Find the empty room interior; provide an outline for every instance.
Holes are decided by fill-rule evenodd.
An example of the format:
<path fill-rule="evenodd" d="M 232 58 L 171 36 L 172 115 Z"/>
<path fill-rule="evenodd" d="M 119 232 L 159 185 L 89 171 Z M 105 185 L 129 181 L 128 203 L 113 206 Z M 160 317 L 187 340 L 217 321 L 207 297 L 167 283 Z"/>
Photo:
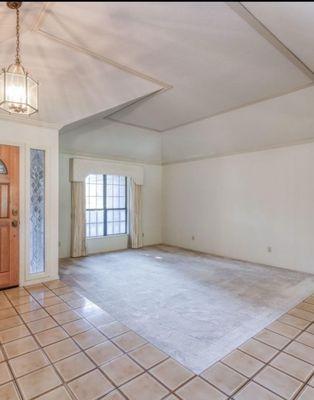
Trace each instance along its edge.
<path fill-rule="evenodd" d="M 314 400 L 314 2 L 0 2 L 0 400 Z"/>

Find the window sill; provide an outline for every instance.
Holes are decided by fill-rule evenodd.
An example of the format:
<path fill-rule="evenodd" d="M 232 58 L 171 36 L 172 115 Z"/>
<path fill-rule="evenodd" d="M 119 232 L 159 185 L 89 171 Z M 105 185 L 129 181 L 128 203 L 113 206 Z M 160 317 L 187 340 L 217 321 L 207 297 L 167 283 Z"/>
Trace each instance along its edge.
<path fill-rule="evenodd" d="M 110 235 L 102 236 L 90 237 L 86 238 L 87 241 L 94 240 L 113 238 L 123 238 L 128 237 L 128 234 L 117 234 L 115 235 Z"/>

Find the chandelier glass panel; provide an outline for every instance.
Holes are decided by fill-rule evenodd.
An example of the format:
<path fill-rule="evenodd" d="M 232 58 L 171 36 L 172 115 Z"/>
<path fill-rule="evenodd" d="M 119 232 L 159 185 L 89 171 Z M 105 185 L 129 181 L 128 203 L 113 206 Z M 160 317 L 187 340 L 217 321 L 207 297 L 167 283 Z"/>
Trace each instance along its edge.
<path fill-rule="evenodd" d="M 16 10 L 16 54 L 15 63 L 11 64 L 8 68 L 2 70 L 0 77 L 0 108 L 10 113 L 15 114 L 31 115 L 38 111 L 38 84 L 25 70 L 21 63 L 20 56 L 20 34 L 19 13 L 19 9 L 22 3 L 23 2 L 7 2 L 8 7 Z"/>

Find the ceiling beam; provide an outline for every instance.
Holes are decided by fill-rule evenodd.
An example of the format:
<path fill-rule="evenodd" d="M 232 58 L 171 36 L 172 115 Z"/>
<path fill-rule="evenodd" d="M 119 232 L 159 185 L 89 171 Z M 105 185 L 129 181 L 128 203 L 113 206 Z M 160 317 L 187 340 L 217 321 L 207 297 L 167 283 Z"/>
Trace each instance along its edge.
<path fill-rule="evenodd" d="M 240 2 L 226 2 L 227 5 L 243 19 L 265 39 L 270 43 L 282 54 L 309 78 L 314 82 L 314 75 L 313 71 L 276 36 L 252 13 Z"/>

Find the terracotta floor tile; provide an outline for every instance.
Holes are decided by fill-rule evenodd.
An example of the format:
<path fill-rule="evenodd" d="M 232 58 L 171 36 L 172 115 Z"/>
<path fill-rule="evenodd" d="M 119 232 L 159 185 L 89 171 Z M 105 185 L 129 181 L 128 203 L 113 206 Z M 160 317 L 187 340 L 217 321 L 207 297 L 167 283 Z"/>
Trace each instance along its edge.
<path fill-rule="evenodd" d="M 305 300 L 304 301 L 311 304 L 314 304 L 314 295 L 313 295 L 309 297 Z"/>
<path fill-rule="evenodd" d="M 40 304 L 36 302 L 32 302 L 32 303 L 23 304 L 15 307 L 17 311 L 17 312 L 21 314 L 26 313 L 37 310 L 42 308 Z"/>
<path fill-rule="evenodd" d="M 46 281 L 45 286 L 52 290 L 53 289 L 62 288 L 60 287 L 65 287 L 67 286 L 63 281 L 59 280 L 55 280 L 51 281 L 47 282 Z"/>
<path fill-rule="evenodd" d="M 131 357 L 140 364 L 143 368 L 148 369 L 154 366 L 160 362 L 168 358 L 169 356 L 164 353 L 156 348 L 156 347 L 150 344 L 147 344 L 129 353 L 130 358 Z"/>
<path fill-rule="evenodd" d="M 126 400 L 126 398 L 118 391 L 116 390 L 112 392 L 102 398 L 101 400 Z"/>
<path fill-rule="evenodd" d="M 64 312 L 54 315 L 53 318 L 61 325 L 81 318 L 81 316 L 74 311 L 72 310 Z"/>
<path fill-rule="evenodd" d="M 5 343 L 24 337 L 30 335 L 30 332 L 28 328 L 24 325 L 20 325 L 20 326 L 1 331 L 0 332 L 0 342 Z"/>
<path fill-rule="evenodd" d="M 25 400 L 29 400 L 46 392 L 62 384 L 62 382 L 52 367 L 49 366 L 17 379 L 18 385 L 20 389 Z"/>
<path fill-rule="evenodd" d="M 301 332 L 301 330 L 297 328 L 291 326 L 280 322 L 278 321 L 276 321 L 266 327 L 267 329 L 286 337 L 293 339 Z"/>
<path fill-rule="evenodd" d="M 45 353 L 41 350 L 36 350 L 34 351 L 9 360 L 9 363 L 15 377 L 17 378 L 44 367 L 48 365 L 49 361 Z"/>
<path fill-rule="evenodd" d="M 93 303 L 86 306 L 77 308 L 74 310 L 77 312 L 83 317 L 85 318 L 89 316 L 97 314 L 102 312 L 102 309 Z"/>
<path fill-rule="evenodd" d="M 313 376 L 308 383 L 310 386 L 314 387 L 314 376 Z"/>
<path fill-rule="evenodd" d="M 132 331 L 129 331 L 111 340 L 115 343 L 126 352 L 128 352 L 143 345 L 147 343 L 147 341 L 143 338 Z"/>
<path fill-rule="evenodd" d="M 235 350 L 223 359 L 222 362 L 245 376 L 250 378 L 264 366 L 264 364 L 256 359 L 238 350 Z"/>
<path fill-rule="evenodd" d="M 86 350 L 86 354 L 88 354 L 97 365 L 100 365 L 110 361 L 115 358 L 123 354 L 121 350 L 119 348 L 109 341 L 106 341 L 102 343 L 90 348 Z"/>
<path fill-rule="evenodd" d="M 107 378 L 98 370 L 94 370 L 73 381 L 68 384 L 70 388 L 78 400 L 95 400 L 113 390 L 114 388 Z"/>
<path fill-rule="evenodd" d="M 301 343 L 296 342 L 292 342 L 284 349 L 284 353 L 285 352 L 300 359 L 313 365 L 314 365 L 314 349 Z"/>
<path fill-rule="evenodd" d="M 4 319 L 6 319 L 10 317 L 18 315 L 17 314 L 17 313 L 13 307 L 11 307 L 1 310 L 0 311 L 0 321 Z"/>
<path fill-rule="evenodd" d="M 0 385 L 1 385 L 8 382 L 12 380 L 13 378 L 8 366 L 7 362 L 3 362 L 1 363 L 0 364 Z"/>
<path fill-rule="evenodd" d="M 99 327 L 106 324 L 114 321 L 114 319 L 111 315 L 106 312 L 103 311 L 102 313 L 97 315 L 87 316 L 86 318 L 90 323 L 96 327 Z"/>
<path fill-rule="evenodd" d="M 83 299 L 84 297 L 79 294 L 79 293 L 71 291 L 71 292 L 61 295 L 60 296 L 61 299 L 66 302 L 71 301 Z M 94 304 L 93 302 L 92 304 Z"/>
<path fill-rule="evenodd" d="M 62 340 L 68 338 L 68 334 L 60 327 L 55 327 L 41 332 L 34 335 L 42 347 L 44 347 Z"/>
<path fill-rule="evenodd" d="M 295 308 L 291 310 L 287 313 L 289 314 L 305 320 L 312 322 L 314 322 L 314 313 L 313 313 L 296 308 Z"/>
<path fill-rule="evenodd" d="M 79 348 L 71 338 L 69 338 L 50 345 L 46 347 L 44 347 L 44 351 L 45 351 L 49 358 L 53 363 L 77 353 L 81 351 L 80 350 Z"/>
<path fill-rule="evenodd" d="M 13 298 L 17 298 L 27 296 L 29 296 L 28 290 L 27 292 L 23 287 L 17 287 L 15 288 L 9 289 L 4 291 L 5 295 L 11 300 Z"/>
<path fill-rule="evenodd" d="M 209 368 L 201 374 L 202 377 L 214 386 L 220 390 L 224 393 L 230 396 L 234 393 L 248 381 L 248 379 L 242 375 L 223 364 L 219 362 L 218 363 Z"/>
<path fill-rule="evenodd" d="M 171 395 L 166 397 L 165 400 L 177 400 L 180 399 L 176 396 L 172 394 Z"/>
<path fill-rule="evenodd" d="M 35 303 L 35 301 L 33 297 L 29 295 L 26 296 L 18 297 L 17 297 L 10 299 L 10 302 L 15 306 L 25 304 L 31 303 Z"/>
<path fill-rule="evenodd" d="M 65 331 L 71 336 L 73 336 L 86 331 L 93 328 L 93 326 L 84 319 L 81 319 L 67 323 L 62 326 Z"/>
<path fill-rule="evenodd" d="M 126 396 L 130 400 L 160 400 L 165 397 L 168 392 L 168 390 L 152 377 L 149 374 L 145 373 L 127 383 L 123 385 L 120 389 Z"/>
<path fill-rule="evenodd" d="M 282 398 L 273 393 L 257 384 L 253 382 L 250 382 L 237 394 L 234 397 L 235 400 L 282 400 Z"/>
<path fill-rule="evenodd" d="M 5 319 L 2 319 L 0 325 L 0 332 L 18 326 L 23 324 L 23 322 L 21 318 L 17 315 L 17 316 L 10 317 Z"/>
<path fill-rule="evenodd" d="M 41 304 L 43 304 L 46 299 L 51 298 L 55 298 L 56 296 L 53 292 L 48 289 L 46 289 L 40 292 L 37 292 L 31 295 Z"/>
<path fill-rule="evenodd" d="M 288 374 L 302 381 L 306 381 L 314 371 L 314 366 L 309 364 L 290 355 L 283 352 L 282 351 L 275 359 L 271 361 L 270 365 L 275 367 Z"/>
<path fill-rule="evenodd" d="M 167 387 L 172 391 L 176 389 L 181 385 L 193 377 L 194 375 L 193 373 L 172 359 L 167 359 L 167 360 L 158 365 L 150 370 L 150 373 L 154 376 Z"/>
<path fill-rule="evenodd" d="M 302 383 L 298 380 L 287 375 L 269 366 L 268 366 L 260 372 L 255 376 L 254 381 L 262 385 L 263 386 L 288 400 L 292 399 L 296 394 L 302 386 Z"/>
<path fill-rule="evenodd" d="M 314 313 L 314 304 L 303 302 L 299 304 L 296 307 L 296 308 L 301 309 L 305 311 L 310 311 L 308 312 Z"/>
<path fill-rule="evenodd" d="M 100 368 L 111 381 L 117 386 L 119 386 L 134 378 L 145 371 L 133 361 L 127 355 L 123 355 L 105 364 Z"/>
<path fill-rule="evenodd" d="M 54 327 L 58 325 L 57 324 L 51 317 L 47 317 L 42 319 L 28 323 L 27 324 L 28 328 L 30 329 L 33 334 L 35 334 Z"/>
<path fill-rule="evenodd" d="M 314 398 L 314 388 L 308 386 L 304 388 L 301 393 L 297 398 L 297 400 L 313 400 Z"/>
<path fill-rule="evenodd" d="M 22 314 L 22 319 L 26 322 L 30 322 L 38 320 L 43 318 L 48 317 L 48 315 L 47 313 L 43 308 L 28 312 Z"/>
<path fill-rule="evenodd" d="M 313 348 L 314 348 L 314 335 L 308 332 L 304 332 L 296 338 L 296 342 L 297 341 Z"/>
<path fill-rule="evenodd" d="M 34 350 L 39 348 L 36 342 L 32 336 L 28 336 L 5 344 L 3 345 L 4 349 L 8 358 L 11 358 L 16 357 Z"/>
<path fill-rule="evenodd" d="M 31 293 L 35 292 L 39 290 L 45 289 L 45 285 L 42 283 L 37 283 L 39 284 L 29 285 L 27 286 L 27 290 L 30 294 Z"/>
<path fill-rule="evenodd" d="M 58 296 L 54 295 L 51 296 L 46 298 L 40 299 L 38 299 L 39 303 L 44 307 L 49 307 L 58 304 L 63 303 L 63 302 Z"/>
<path fill-rule="evenodd" d="M 55 389 L 46 394 L 43 395 L 37 398 L 36 400 L 72 400 L 68 392 L 64 386 L 63 386 Z"/>
<path fill-rule="evenodd" d="M 0 399 L 3 400 L 21 400 L 20 395 L 19 397 L 18 391 L 14 383 L 12 382 L 7 383 L 7 384 L 0 386 Z"/>
<path fill-rule="evenodd" d="M 57 304 L 46 307 L 45 308 L 45 309 L 49 314 L 54 316 L 54 315 L 68 311 L 72 309 L 65 303 L 63 302 L 59 303 L 57 303 Z"/>
<path fill-rule="evenodd" d="M 19 296 L 26 295 L 27 293 L 26 289 L 22 287 L 14 287 L 16 288 L 11 288 L 4 290 L 4 293 L 9 297 Z"/>
<path fill-rule="evenodd" d="M 242 351 L 266 363 L 267 362 L 273 358 L 278 352 L 279 351 L 270 346 L 266 345 L 266 344 L 253 339 L 250 339 L 250 340 L 243 344 L 240 348 Z"/>
<path fill-rule="evenodd" d="M 264 329 L 258 334 L 254 337 L 256 339 L 264 343 L 276 348 L 280 350 L 288 344 L 291 340 L 288 338 L 278 334 L 269 330 Z"/>
<path fill-rule="evenodd" d="M 96 329 L 92 329 L 85 332 L 83 332 L 77 335 L 73 336 L 73 338 L 79 345 L 83 350 L 101 343 L 107 341 L 107 338 L 98 331 Z"/>
<path fill-rule="evenodd" d="M 314 323 L 313 323 L 309 326 L 308 326 L 306 330 L 310 333 L 314 334 Z"/>
<path fill-rule="evenodd" d="M 65 382 L 67 382 L 96 368 L 96 367 L 84 353 L 81 352 L 58 362 L 54 364 L 55 367 L 63 378 Z"/>
<path fill-rule="evenodd" d="M 129 329 L 129 328 L 121 323 L 117 321 L 115 321 L 101 326 L 97 328 L 101 331 L 101 332 L 109 338 L 113 338 L 114 337 L 122 334 L 130 330 Z"/>
<path fill-rule="evenodd" d="M 12 304 L 5 298 L 3 299 L 1 299 L 0 302 L 0 310 L 5 310 L 3 309 L 11 308 L 12 306 Z"/>
<path fill-rule="evenodd" d="M 284 315 L 278 319 L 278 321 L 292 326 L 302 330 L 306 328 L 310 323 L 310 322 L 303 319 L 298 318 L 288 314 L 286 314 Z"/>
<path fill-rule="evenodd" d="M 4 361 L 5 360 L 4 355 L 2 350 L 0 348 L 0 363 Z"/>
<path fill-rule="evenodd" d="M 74 292 L 74 289 L 70 287 L 66 286 L 64 287 L 51 290 L 55 293 L 55 294 L 59 296 L 67 293 Z"/>
<path fill-rule="evenodd" d="M 71 307 L 75 309 L 76 308 L 80 308 L 85 306 L 85 307 L 92 304 L 89 300 L 84 297 L 79 298 L 66 300 L 65 300 L 67 304 Z"/>
<path fill-rule="evenodd" d="M 198 377 L 196 377 L 187 383 L 182 387 L 175 392 L 184 400 L 208 400 L 206 399 L 215 400 L 224 400 L 228 398 L 215 388 L 208 383 Z"/>

